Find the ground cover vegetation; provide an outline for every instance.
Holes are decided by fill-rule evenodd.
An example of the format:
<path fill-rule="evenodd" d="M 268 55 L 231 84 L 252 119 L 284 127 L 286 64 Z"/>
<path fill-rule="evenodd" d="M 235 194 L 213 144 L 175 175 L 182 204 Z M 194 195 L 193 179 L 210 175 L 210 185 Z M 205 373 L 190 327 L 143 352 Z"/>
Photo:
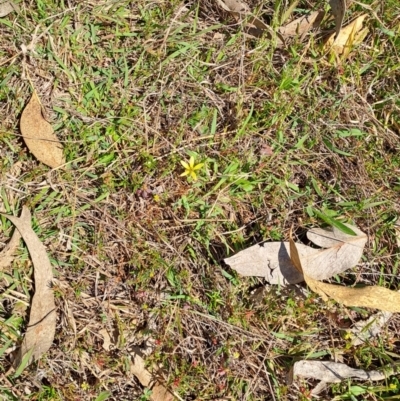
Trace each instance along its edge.
<path fill-rule="evenodd" d="M 336 28 L 326 1 L 251 0 L 246 3 L 254 16 L 269 28 L 255 36 L 249 29 L 251 17 L 228 12 L 218 1 L 138 0 L 20 1 L 14 10 L 0 18 L 0 212 L 20 216 L 24 204 L 32 215 L 32 228 L 45 247 L 53 269 L 53 289 L 57 313 L 55 337 L 51 348 L 35 363 L 15 369 L 12 356 L 26 331 L 34 286 L 32 259 L 22 240 L 11 264 L 0 272 L 0 397 L 7 400 L 152 400 L 157 396 L 139 377 L 133 355 L 141 354 L 148 372 L 157 370 L 157 380 L 178 400 L 308 400 L 318 381 L 310 379 L 287 380 L 292 366 L 298 360 L 336 361 L 368 371 L 399 363 L 399 315 L 393 314 L 378 336 L 355 346 L 346 330 L 376 312 L 367 308 L 347 307 L 333 301 L 325 302 L 303 283 L 285 287 L 268 285 L 262 277 L 242 277 L 223 260 L 262 241 L 288 241 L 292 225 L 296 241 L 308 243 L 305 234 L 311 228 L 350 222 L 368 235 L 362 259 L 355 267 L 329 280 L 347 285 L 368 284 L 398 290 L 400 187 L 400 7 L 397 0 L 348 2 L 344 25 L 365 13 L 366 35 L 342 57 L 322 44 Z M 52 169 L 39 161 L 22 138 L 20 117 L 35 89 L 45 115 L 62 145 L 65 165 Z M 400 380 L 394 375 L 378 382 L 348 379 L 326 386 L 318 396 L 325 400 L 392 400 L 400 398 Z M 316 10 L 328 11 L 319 27 L 282 43 L 275 33 L 287 23 Z M 0 237 L 2 248 L 9 241 L 15 226 L 2 215 Z"/>

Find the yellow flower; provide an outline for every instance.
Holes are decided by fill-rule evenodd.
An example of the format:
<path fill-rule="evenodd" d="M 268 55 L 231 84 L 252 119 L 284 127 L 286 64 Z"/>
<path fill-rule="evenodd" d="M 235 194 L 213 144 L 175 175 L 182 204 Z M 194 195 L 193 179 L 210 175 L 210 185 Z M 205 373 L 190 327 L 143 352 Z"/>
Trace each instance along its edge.
<path fill-rule="evenodd" d="M 233 357 L 234 359 L 238 359 L 240 357 L 240 353 L 236 351 L 233 353 Z"/>
<path fill-rule="evenodd" d="M 189 162 L 189 163 L 182 161 L 181 162 L 182 166 L 186 169 L 185 170 L 180 176 L 189 176 L 189 175 L 194 179 L 192 180 L 197 180 L 197 176 L 196 171 L 200 169 L 204 166 L 204 163 L 200 163 L 196 165 L 193 163 L 195 163 L 194 158 L 195 157 L 191 156 Z"/>

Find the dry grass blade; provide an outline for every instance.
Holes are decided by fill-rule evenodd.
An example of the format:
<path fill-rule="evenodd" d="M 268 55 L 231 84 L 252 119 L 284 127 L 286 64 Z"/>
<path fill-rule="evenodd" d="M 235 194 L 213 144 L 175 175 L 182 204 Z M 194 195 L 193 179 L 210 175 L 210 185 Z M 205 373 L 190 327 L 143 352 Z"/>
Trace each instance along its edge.
<path fill-rule="evenodd" d="M 62 146 L 56 135 L 55 136 L 52 126 L 43 118 L 41 104 L 36 92 L 34 92 L 29 102 L 26 106 L 21 116 L 20 123 L 20 128 L 25 142 L 28 148 L 37 159 L 43 163 L 53 168 L 59 167 L 65 163 Z"/>
<path fill-rule="evenodd" d="M 29 352 L 31 355 L 27 363 L 27 365 L 34 361 L 38 360 L 51 346 L 53 342 L 55 332 L 56 318 L 54 296 L 51 287 L 52 278 L 53 278 L 52 268 L 44 246 L 36 235 L 31 226 L 31 215 L 28 209 L 24 207 L 20 218 L 3 214 L 2 215 L 7 218 L 16 226 L 27 246 L 34 268 L 35 293 L 32 300 L 29 323 L 18 355 L 15 362 L 15 366 L 19 365 L 25 355 Z"/>

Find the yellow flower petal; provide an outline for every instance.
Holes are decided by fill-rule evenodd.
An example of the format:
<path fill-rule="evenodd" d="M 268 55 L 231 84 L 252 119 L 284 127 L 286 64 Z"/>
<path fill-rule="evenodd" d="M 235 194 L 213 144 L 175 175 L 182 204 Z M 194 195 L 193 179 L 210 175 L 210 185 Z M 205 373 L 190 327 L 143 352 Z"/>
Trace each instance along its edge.
<path fill-rule="evenodd" d="M 180 162 L 185 169 L 189 169 L 189 164 L 184 161 L 180 161 Z"/>
<path fill-rule="evenodd" d="M 190 172 L 191 171 L 187 170 L 181 174 L 180 173 L 181 178 L 183 176 L 187 176 Z"/>
<path fill-rule="evenodd" d="M 194 169 L 192 170 L 197 170 L 201 169 L 204 165 L 204 163 L 200 163 L 198 164 L 192 168 Z"/>
<path fill-rule="evenodd" d="M 195 157 L 191 156 L 189 161 L 189 165 L 192 169 L 194 165 L 194 158 Z"/>
<path fill-rule="evenodd" d="M 195 172 L 192 170 L 190 173 L 190 174 L 194 181 L 198 180 L 197 179 L 197 176 Z"/>

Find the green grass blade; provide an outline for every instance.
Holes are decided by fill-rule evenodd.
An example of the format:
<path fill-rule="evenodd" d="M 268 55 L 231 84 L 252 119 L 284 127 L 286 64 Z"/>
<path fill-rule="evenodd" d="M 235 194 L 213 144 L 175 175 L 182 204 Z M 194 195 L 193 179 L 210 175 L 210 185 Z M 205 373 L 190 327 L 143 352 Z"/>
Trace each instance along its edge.
<path fill-rule="evenodd" d="M 104 401 L 110 397 L 111 393 L 112 392 L 106 391 L 104 391 L 99 394 L 95 400 L 96 401 Z"/>
<path fill-rule="evenodd" d="M 23 357 L 21 362 L 16 371 L 13 377 L 15 378 L 19 377 L 27 366 L 30 360 L 34 349 L 32 347 Z"/>
<path fill-rule="evenodd" d="M 347 226 L 341 222 L 328 216 L 325 214 L 315 209 L 313 209 L 315 214 L 325 222 L 330 225 L 337 228 L 338 229 L 344 233 L 349 235 L 356 236 L 357 234 L 351 229 Z"/>

